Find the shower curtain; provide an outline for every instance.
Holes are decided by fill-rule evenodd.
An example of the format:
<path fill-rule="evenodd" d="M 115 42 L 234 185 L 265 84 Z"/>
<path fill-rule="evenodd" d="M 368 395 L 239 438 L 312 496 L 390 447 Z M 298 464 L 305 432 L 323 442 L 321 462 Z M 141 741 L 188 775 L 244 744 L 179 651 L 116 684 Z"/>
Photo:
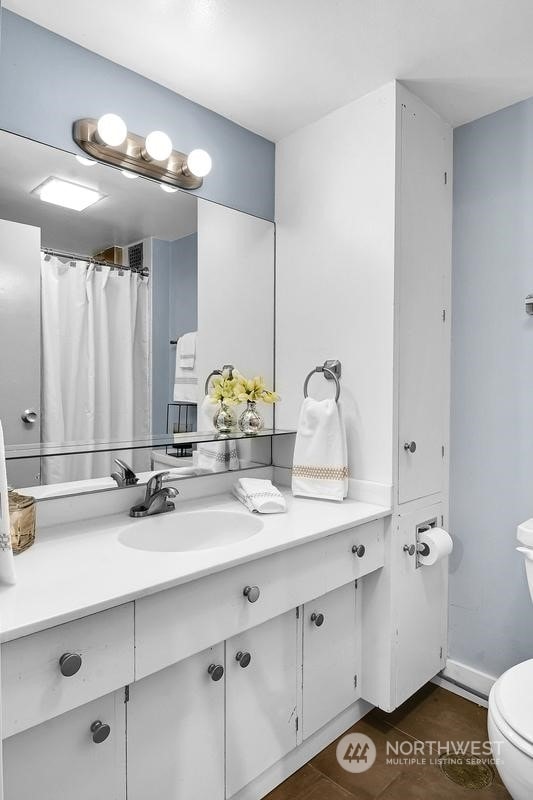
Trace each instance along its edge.
<path fill-rule="evenodd" d="M 42 335 L 42 443 L 49 444 L 101 441 L 112 442 L 144 439 L 150 435 L 150 307 L 148 279 L 127 269 L 120 275 L 118 270 L 81 261 L 64 261 L 54 256 L 43 257 L 41 263 Z M 113 452 L 89 453 L 79 455 L 42 458 L 41 466 L 42 483 L 58 483 L 111 475 Z M 123 451 L 117 454 L 122 459 L 132 458 L 135 451 Z"/>

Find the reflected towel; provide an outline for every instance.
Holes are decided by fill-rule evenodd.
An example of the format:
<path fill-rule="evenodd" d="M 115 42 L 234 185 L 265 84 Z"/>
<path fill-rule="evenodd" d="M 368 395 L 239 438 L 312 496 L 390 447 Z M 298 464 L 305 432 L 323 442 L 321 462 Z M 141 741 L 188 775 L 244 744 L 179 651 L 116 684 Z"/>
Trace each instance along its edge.
<path fill-rule="evenodd" d="M 231 470 L 238 470 L 240 466 L 236 440 L 221 439 L 215 442 L 200 442 L 197 446 L 195 464 L 199 469 L 216 473 Z M 207 394 L 198 410 L 198 421 L 197 426 L 199 434 L 215 432 L 213 420 L 217 407 L 210 399 Z"/>
<path fill-rule="evenodd" d="M 301 406 L 294 453 L 292 475 L 292 490 L 294 495 L 341 501 L 348 495 L 348 473 L 346 436 L 339 404 L 332 399 L 318 401 L 307 397 Z"/>
<path fill-rule="evenodd" d="M 242 478 L 233 486 L 232 491 L 235 497 L 247 507 L 249 511 L 261 513 L 281 513 L 286 511 L 286 503 L 285 499 L 279 490 L 274 486 L 270 480 L 247 478 Z"/>
<path fill-rule="evenodd" d="M 193 369 L 195 365 L 197 332 L 193 331 L 185 334 L 178 339 L 177 346 L 177 353 L 179 366 L 183 369 Z"/>
<path fill-rule="evenodd" d="M 174 401 L 194 404 L 198 404 L 198 379 L 195 367 L 196 359 L 196 342 L 197 332 L 191 332 L 179 338 L 177 343 L 174 388 L 173 397 Z"/>
<path fill-rule="evenodd" d="M 16 583 L 16 578 L 13 553 L 11 541 L 8 492 L 3 429 L 0 420 L 0 583 L 12 585 Z"/>

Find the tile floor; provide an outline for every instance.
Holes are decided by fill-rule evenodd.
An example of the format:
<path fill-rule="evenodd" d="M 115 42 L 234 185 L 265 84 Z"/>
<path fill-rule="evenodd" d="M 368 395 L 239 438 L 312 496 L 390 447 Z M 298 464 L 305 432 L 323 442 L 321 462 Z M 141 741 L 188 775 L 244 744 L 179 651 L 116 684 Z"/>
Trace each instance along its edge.
<path fill-rule="evenodd" d="M 441 743 L 450 741 L 485 742 L 487 738 L 486 721 L 486 709 L 432 684 L 428 684 L 413 697 L 390 715 L 375 709 L 350 730 L 368 735 L 376 745 L 377 755 L 374 765 L 367 771 L 355 774 L 346 771 L 339 764 L 336 757 L 336 741 L 267 796 L 266 800 L 378 800 L 452 800 L 463 798 L 474 800 L 510 800 L 510 796 L 502 784 L 495 769 L 492 784 L 482 789 L 465 788 L 446 777 L 437 764 L 430 762 L 437 757 L 429 751 L 421 756 L 426 764 L 386 764 L 387 743 L 437 741 Z"/>

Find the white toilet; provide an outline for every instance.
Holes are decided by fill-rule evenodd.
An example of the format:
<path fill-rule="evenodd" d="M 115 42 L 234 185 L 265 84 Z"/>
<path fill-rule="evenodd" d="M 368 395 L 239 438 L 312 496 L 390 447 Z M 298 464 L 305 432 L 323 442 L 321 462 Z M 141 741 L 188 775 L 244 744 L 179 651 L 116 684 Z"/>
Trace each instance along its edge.
<path fill-rule="evenodd" d="M 500 676 L 493 686 L 489 697 L 488 732 L 497 769 L 506 787 L 514 800 L 531 800 L 533 796 L 533 658 L 513 667 Z M 518 527 L 517 537 L 520 545 L 517 549 L 524 555 L 528 582 L 531 596 L 533 601 L 533 518 Z"/>

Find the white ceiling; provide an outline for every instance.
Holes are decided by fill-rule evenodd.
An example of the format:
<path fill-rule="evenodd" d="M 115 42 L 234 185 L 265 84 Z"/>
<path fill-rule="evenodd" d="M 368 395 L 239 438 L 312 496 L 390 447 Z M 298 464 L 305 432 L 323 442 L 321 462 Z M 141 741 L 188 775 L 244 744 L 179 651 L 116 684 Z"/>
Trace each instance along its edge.
<path fill-rule="evenodd" d="M 197 198 L 182 192 L 169 194 L 162 191 L 157 184 L 142 177 L 129 181 L 117 169 L 104 165 L 82 166 L 72 154 L 12 134 L 0 131 L 0 218 L 34 225 L 42 229 L 41 240 L 43 246 L 90 256 L 112 245 L 126 245 L 151 236 L 161 239 L 173 240 L 195 232 L 197 227 Z M 98 190 L 105 198 L 80 212 L 42 202 L 32 191 L 51 175 Z"/>
<path fill-rule="evenodd" d="M 149 0 L 53 0 L 5 0 L 4 6 L 112 60 L 134 70 L 271 139 L 275 140 L 397 77 L 456 126 L 533 95 L 533 0 Z"/>

